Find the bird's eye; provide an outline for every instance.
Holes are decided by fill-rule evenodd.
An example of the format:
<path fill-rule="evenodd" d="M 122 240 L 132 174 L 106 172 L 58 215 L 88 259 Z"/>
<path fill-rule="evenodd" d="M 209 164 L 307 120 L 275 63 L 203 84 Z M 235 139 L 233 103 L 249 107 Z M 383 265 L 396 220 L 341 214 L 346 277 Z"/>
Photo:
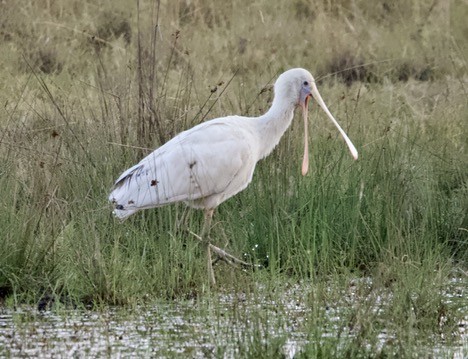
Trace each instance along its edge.
<path fill-rule="evenodd" d="M 308 81 L 304 81 L 303 84 L 304 86 L 308 86 L 309 84 L 309 82 Z"/>

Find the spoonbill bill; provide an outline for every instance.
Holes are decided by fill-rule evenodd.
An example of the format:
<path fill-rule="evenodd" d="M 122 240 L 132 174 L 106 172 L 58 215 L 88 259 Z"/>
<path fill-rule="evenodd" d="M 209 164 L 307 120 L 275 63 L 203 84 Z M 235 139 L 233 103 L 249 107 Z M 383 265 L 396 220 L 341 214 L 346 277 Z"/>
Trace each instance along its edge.
<path fill-rule="evenodd" d="M 246 188 L 251 181 L 257 162 L 271 153 L 292 122 L 296 106 L 302 109 L 304 124 L 304 153 L 302 165 L 302 175 L 306 175 L 309 163 L 308 154 L 308 102 L 313 97 L 337 128 L 344 139 L 354 159 L 358 158 L 357 150 L 328 109 L 317 89 L 313 76 L 306 69 L 296 68 L 287 71 L 280 75 L 274 85 L 274 98 L 270 109 L 264 114 L 258 117 L 229 116 L 210 120 L 197 125 L 190 129 L 180 133 L 120 175 L 114 185 L 108 198 L 114 207 L 114 214 L 120 219 L 125 219 L 139 210 L 162 206 L 177 202 L 184 202 L 191 207 L 205 210 L 205 220 L 201 234 L 195 236 L 206 244 L 207 252 L 207 261 L 208 275 L 211 283 L 215 285 L 215 278 L 212 266 L 211 250 L 230 264 L 247 264 L 210 243 L 210 230 L 213 213 L 217 206 Z"/>

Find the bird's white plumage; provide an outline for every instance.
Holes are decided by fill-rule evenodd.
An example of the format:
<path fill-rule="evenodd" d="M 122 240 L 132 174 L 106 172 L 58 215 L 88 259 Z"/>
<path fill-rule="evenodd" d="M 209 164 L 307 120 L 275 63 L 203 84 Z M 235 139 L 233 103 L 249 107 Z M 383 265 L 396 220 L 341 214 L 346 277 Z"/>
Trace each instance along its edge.
<path fill-rule="evenodd" d="M 253 118 L 231 116 L 207 121 L 179 134 L 122 174 L 117 180 L 109 197 L 115 208 L 114 212 L 119 218 L 123 219 L 141 209 L 157 207 L 171 203 L 182 201 L 196 208 L 213 209 L 225 200 L 246 188 L 250 182 L 257 162 L 271 152 L 291 123 L 296 105 L 307 107 L 307 101 L 303 98 L 314 94 L 315 84 L 312 75 L 304 69 L 292 69 L 280 75 L 275 85 L 275 97 L 270 110 L 264 115 Z"/>
<path fill-rule="evenodd" d="M 109 198 L 116 206 L 115 212 L 119 218 L 125 218 L 140 209 L 155 207 L 175 202 L 182 201 L 195 208 L 215 208 L 218 204 L 242 190 L 250 183 L 255 165 L 258 151 L 256 132 L 253 124 L 247 118 L 232 116 L 203 123 L 187 131 L 183 132 L 153 152 L 136 165 L 123 173 L 115 183 L 115 187 Z"/>

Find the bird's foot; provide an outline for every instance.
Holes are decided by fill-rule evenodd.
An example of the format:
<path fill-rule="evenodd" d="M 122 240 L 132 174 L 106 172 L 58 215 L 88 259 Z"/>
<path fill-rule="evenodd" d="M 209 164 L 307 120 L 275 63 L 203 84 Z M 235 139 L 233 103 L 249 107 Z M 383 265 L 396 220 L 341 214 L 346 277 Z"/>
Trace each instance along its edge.
<path fill-rule="evenodd" d="M 222 260 L 228 264 L 234 267 L 238 267 L 239 265 L 244 268 L 250 268 L 255 266 L 242 260 L 230 254 L 224 250 L 210 243 L 209 245 L 211 250 L 218 256 L 215 262 Z"/>
<path fill-rule="evenodd" d="M 234 256 L 222 249 L 212 244 L 190 230 L 189 233 L 191 234 L 200 241 L 208 245 L 211 251 L 212 251 L 217 255 L 217 259 L 213 262 L 215 263 L 220 260 L 221 260 L 234 267 L 239 268 L 239 266 L 242 268 L 259 268 L 262 266 L 248 263 Z"/>

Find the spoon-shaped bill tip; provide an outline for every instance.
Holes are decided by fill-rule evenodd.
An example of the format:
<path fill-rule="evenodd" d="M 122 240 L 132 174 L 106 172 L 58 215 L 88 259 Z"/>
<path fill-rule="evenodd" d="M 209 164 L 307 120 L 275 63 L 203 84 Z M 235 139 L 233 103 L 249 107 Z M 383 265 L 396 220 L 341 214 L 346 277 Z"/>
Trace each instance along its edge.
<path fill-rule="evenodd" d="M 309 166 L 308 159 L 308 155 L 305 155 L 303 161 L 302 168 L 301 172 L 304 177 L 308 172 L 308 164 Z"/>

